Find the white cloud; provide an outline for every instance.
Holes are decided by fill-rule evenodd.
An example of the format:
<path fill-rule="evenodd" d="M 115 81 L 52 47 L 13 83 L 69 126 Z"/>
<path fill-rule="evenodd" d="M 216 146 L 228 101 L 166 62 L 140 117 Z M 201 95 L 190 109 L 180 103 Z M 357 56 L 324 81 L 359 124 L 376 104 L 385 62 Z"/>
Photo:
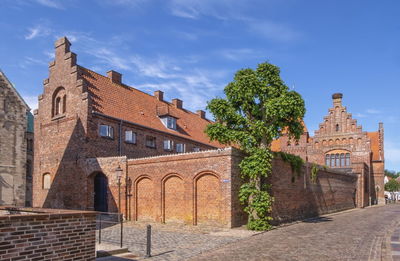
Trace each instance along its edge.
<path fill-rule="evenodd" d="M 240 10 L 241 3 L 245 3 L 245 1 L 237 0 L 217 0 L 219 1 L 211 0 L 171 0 L 169 6 L 172 15 L 179 17 L 190 19 L 198 19 L 202 16 L 210 16 L 221 20 L 225 20 L 235 16 L 234 14 L 236 10 Z"/>
<path fill-rule="evenodd" d="M 374 109 L 368 109 L 365 111 L 369 114 L 380 114 L 381 112 L 381 111 Z"/>
<path fill-rule="evenodd" d="M 49 64 L 46 61 L 30 57 L 25 57 L 24 60 L 19 63 L 19 66 L 22 68 L 26 68 L 28 66 L 33 65 L 37 65 L 46 66 Z"/>
<path fill-rule="evenodd" d="M 37 3 L 47 7 L 59 9 L 64 9 L 64 7 L 61 3 L 60 1 L 54 0 L 36 0 Z"/>
<path fill-rule="evenodd" d="M 29 28 L 28 29 L 29 33 L 25 35 L 25 39 L 27 40 L 31 40 L 38 37 L 47 36 L 51 33 L 51 29 L 43 25 L 36 25 L 35 27 Z"/>
<path fill-rule="evenodd" d="M 32 111 L 38 108 L 38 98 L 37 96 L 33 96 L 25 95 L 26 96 L 22 96 L 22 97 L 24 100 L 28 105 L 30 107 Z"/>
<path fill-rule="evenodd" d="M 263 20 L 259 21 L 254 20 L 248 22 L 248 27 L 250 31 L 258 35 L 268 39 L 283 42 L 288 42 L 292 41 L 297 40 L 302 37 L 302 34 L 294 30 L 288 26 L 283 24 Z"/>
<path fill-rule="evenodd" d="M 260 55 L 259 53 L 251 49 L 245 48 L 242 48 L 238 49 L 229 49 L 219 50 L 221 51 L 217 52 L 225 58 L 230 60 L 237 61 L 250 58 L 253 58 Z"/>

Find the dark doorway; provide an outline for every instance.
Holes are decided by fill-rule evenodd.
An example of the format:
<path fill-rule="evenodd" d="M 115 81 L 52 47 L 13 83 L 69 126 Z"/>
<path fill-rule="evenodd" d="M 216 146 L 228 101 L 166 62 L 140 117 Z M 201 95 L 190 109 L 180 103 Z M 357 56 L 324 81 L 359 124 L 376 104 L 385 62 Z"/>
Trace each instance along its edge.
<path fill-rule="evenodd" d="M 95 211 L 108 212 L 107 195 L 108 185 L 108 181 L 106 176 L 102 173 L 97 173 L 94 179 L 94 207 Z"/>

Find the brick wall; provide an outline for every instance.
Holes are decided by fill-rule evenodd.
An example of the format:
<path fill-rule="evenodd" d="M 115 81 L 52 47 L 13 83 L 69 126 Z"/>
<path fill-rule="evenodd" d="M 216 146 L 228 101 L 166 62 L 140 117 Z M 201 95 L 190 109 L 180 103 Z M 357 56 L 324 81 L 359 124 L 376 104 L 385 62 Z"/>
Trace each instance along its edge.
<path fill-rule="evenodd" d="M 0 248 L 0 260 L 6 261 L 13 260 L 95 260 L 95 212 L 62 211 L 39 209 L 20 209 L 21 214 L 4 215 L 6 207 L 0 207 Z"/>
<path fill-rule="evenodd" d="M 242 154 L 235 149 L 228 149 L 134 159 L 128 159 L 122 157 L 95 158 L 86 160 L 87 175 L 100 172 L 107 176 L 109 196 L 109 206 L 112 206 L 112 211 L 117 212 L 119 194 L 115 169 L 120 165 L 125 173 L 121 184 L 121 210 L 127 219 L 168 223 L 202 224 L 229 227 L 236 227 L 246 223 L 247 217 L 238 199 L 239 190 L 242 182 L 238 165 L 242 158 Z M 316 183 L 310 181 L 311 164 L 303 167 L 301 176 L 297 177 L 292 181 L 293 174 L 290 165 L 276 158 L 273 162 L 273 172 L 268 181 L 272 186 L 271 194 L 275 197 L 273 216 L 276 223 L 285 222 L 356 207 L 358 198 L 357 193 L 359 186 L 365 189 L 366 169 L 362 171 L 361 180 L 358 175 L 345 173 L 330 169 L 319 171 Z M 365 190 L 358 191 L 365 196 Z M 131 182 L 126 183 L 127 178 Z"/>
<path fill-rule="evenodd" d="M 271 193 L 274 198 L 273 209 L 272 215 L 275 223 L 286 222 L 343 210 L 356 207 L 356 189 L 357 175 L 341 173 L 334 170 L 327 169 L 327 171 L 322 168 L 318 171 L 316 184 L 310 180 L 311 172 L 311 164 L 302 167 L 302 174 L 298 176 L 292 172 L 290 165 L 279 159 L 273 159 L 273 174 L 268 178 L 268 182 L 272 185 L 272 189 Z M 293 174 L 296 181 L 292 182 Z"/>

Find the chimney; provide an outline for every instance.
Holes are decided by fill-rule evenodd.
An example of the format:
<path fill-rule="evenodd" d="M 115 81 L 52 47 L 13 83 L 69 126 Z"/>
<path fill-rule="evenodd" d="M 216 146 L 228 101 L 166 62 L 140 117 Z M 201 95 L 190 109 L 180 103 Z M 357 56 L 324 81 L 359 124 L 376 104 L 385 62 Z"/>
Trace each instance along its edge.
<path fill-rule="evenodd" d="M 164 93 L 162 91 L 158 90 L 154 92 L 154 96 L 155 96 L 157 100 L 162 101 L 163 101 L 163 95 Z"/>
<path fill-rule="evenodd" d="M 338 106 L 342 106 L 342 100 L 343 94 L 341 93 L 334 93 L 332 96 L 334 107 Z"/>
<path fill-rule="evenodd" d="M 172 99 L 172 102 L 175 107 L 179 109 L 182 109 L 183 107 L 183 101 L 179 99 L 175 98 L 176 99 Z"/>
<path fill-rule="evenodd" d="M 122 82 L 122 74 L 119 73 L 115 71 L 111 70 L 107 72 L 107 77 L 110 78 L 113 83 L 121 84 Z"/>
<path fill-rule="evenodd" d="M 200 116 L 200 118 L 205 119 L 206 119 L 206 112 L 202 110 L 198 110 L 197 109 L 196 114 Z"/>

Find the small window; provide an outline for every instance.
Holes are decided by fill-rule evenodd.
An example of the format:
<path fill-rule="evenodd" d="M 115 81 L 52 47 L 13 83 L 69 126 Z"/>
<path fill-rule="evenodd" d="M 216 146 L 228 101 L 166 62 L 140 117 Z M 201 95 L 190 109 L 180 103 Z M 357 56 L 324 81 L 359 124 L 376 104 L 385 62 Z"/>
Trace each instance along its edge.
<path fill-rule="evenodd" d="M 171 151 L 173 150 L 173 141 L 171 140 L 164 140 L 164 150 Z"/>
<path fill-rule="evenodd" d="M 328 154 L 326 154 L 325 159 L 326 157 L 325 161 L 325 165 L 329 167 L 330 165 L 330 155 Z"/>
<path fill-rule="evenodd" d="M 194 147 L 193 150 L 193 152 L 199 152 L 200 150 L 200 148 L 198 147 Z"/>
<path fill-rule="evenodd" d="M 340 167 L 340 161 L 339 154 L 336 154 L 335 157 L 336 161 L 335 165 L 336 167 Z"/>
<path fill-rule="evenodd" d="M 49 173 L 47 173 L 43 175 L 42 186 L 43 189 L 48 189 L 46 190 L 50 189 L 51 183 L 51 177 Z"/>
<path fill-rule="evenodd" d="M 170 129 L 176 130 L 176 118 L 170 116 L 166 116 L 166 117 L 161 118 L 162 121 L 165 126 Z"/>
<path fill-rule="evenodd" d="M 99 132 L 101 137 L 113 138 L 114 137 L 113 134 L 113 127 L 108 125 L 100 125 L 100 129 Z"/>
<path fill-rule="evenodd" d="M 156 148 L 156 138 L 151 136 L 146 136 L 146 146 L 150 148 Z"/>
<path fill-rule="evenodd" d="M 340 128 L 339 124 L 336 124 L 336 131 L 337 133 L 340 129 Z"/>
<path fill-rule="evenodd" d="M 127 130 L 126 132 L 125 130 L 125 141 L 128 143 L 136 144 L 136 133 L 131 130 Z"/>
<path fill-rule="evenodd" d="M 177 145 L 176 143 L 176 150 L 178 153 L 182 153 L 185 152 L 185 144 L 178 143 Z"/>
<path fill-rule="evenodd" d="M 333 154 L 330 155 L 331 162 L 330 167 L 335 167 L 335 155 Z"/>

